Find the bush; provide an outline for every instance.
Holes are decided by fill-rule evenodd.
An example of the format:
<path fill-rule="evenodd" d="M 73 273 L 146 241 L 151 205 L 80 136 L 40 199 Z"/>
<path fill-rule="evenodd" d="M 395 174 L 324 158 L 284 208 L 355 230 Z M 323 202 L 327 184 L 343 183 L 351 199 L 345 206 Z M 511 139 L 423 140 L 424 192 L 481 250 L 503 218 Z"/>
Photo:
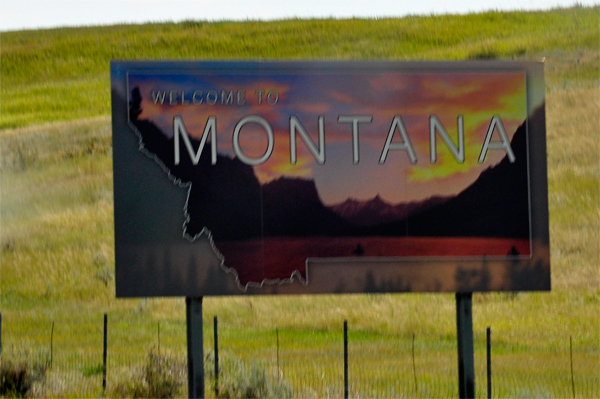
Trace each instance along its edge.
<path fill-rule="evenodd" d="M 292 387 L 284 378 L 278 375 L 275 376 L 268 372 L 264 367 L 254 363 L 249 367 L 240 360 L 229 354 L 225 354 L 220 360 L 220 366 L 218 388 L 218 398 L 245 398 L 249 399 L 262 398 L 279 398 L 283 399 L 292 397 Z M 207 378 L 212 380 L 212 384 L 207 381 L 206 388 L 208 390 L 214 387 L 214 354 L 210 351 L 205 358 L 205 374 Z"/>
<path fill-rule="evenodd" d="M 179 392 L 184 383 L 186 375 L 186 368 L 184 362 L 177 360 L 171 356 L 150 350 L 146 362 L 140 369 L 136 371 L 133 377 L 127 381 L 118 384 L 113 393 L 113 396 L 124 398 L 128 397 L 135 398 L 174 398 Z"/>
<path fill-rule="evenodd" d="M 0 368 L 0 395 L 4 396 L 22 398 L 30 394 L 35 382 L 43 380 L 45 377 L 46 371 L 49 366 L 48 360 L 32 361 L 26 359 L 14 362 L 9 360 L 2 360 Z"/>
<path fill-rule="evenodd" d="M 179 359 L 150 350 L 146 362 L 125 381 L 119 383 L 111 393 L 111 397 L 128 398 L 171 398 L 184 395 L 188 392 L 181 392 L 182 387 L 187 385 L 187 368 L 185 359 Z M 263 367 L 254 363 L 250 367 L 237 358 L 226 353 L 220 360 L 221 367 L 219 382 L 219 398 L 279 398 L 283 399 L 292 397 L 292 387 L 283 377 L 272 375 Z M 206 392 L 214 387 L 214 354 L 210 351 L 205 358 Z"/>
<path fill-rule="evenodd" d="M 292 398 L 292 392 L 291 386 L 281 379 L 270 376 L 263 367 L 259 367 L 255 362 L 250 368 L 242 366 L 238 375 L 234 375 L 224 378 L 224 383 L 219 383 L 219 398 L 246 398 L 250 399 L 267 398 Z"/>

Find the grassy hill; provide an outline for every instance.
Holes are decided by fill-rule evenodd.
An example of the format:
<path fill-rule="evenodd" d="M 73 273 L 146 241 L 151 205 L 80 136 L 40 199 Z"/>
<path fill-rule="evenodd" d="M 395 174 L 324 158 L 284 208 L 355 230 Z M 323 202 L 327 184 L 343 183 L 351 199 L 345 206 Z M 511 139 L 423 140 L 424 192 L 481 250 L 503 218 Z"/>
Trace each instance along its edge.
<path fill-rule="evenodd" d="M 552 74 L 550 84 L 568 80 L 570 85 L 597 80 L 597 58 L 591 53 L 598 49 L 598 7 L 562 9 L 546 12 L 494 12 L 462 16 L 407 17 L 400 19 L 363 20 L 294 20 L 267 22 L 195 22 L 60 29 L 16 32 L 3 32 L 1 49 L 2 109 L 0 128 L 10 128 L 63 120 L 70 120 L 109 114 L 109 60 L 114 59 L 401 59 L 412 60 L 497 58 L 510 59 L 518 58 L 537 59 L 544 57 L 562 62 L 578 62 L 576 74 L 571 68 L 559 68 L 557 75 Z M 575 52 L 577 57 L 565 56 L 567 52 Z"/>
<path fill-rule="evenodd" d="M 543 12 L 493 12 L 461 16 L 439 16 L 373 20 L 297 20 L 266 22 L 195 22 L 3 32 L 1 54 L 0 168 L 1 173 L 0 288 L 3 356 L 47 351 L 51 322 L 57 325 L 53 338 L 57 354 L 43 396 L 98 396 L 99 389 L 86 390 L 90 382 L 81 370 L 101 360 L 101 313 L 109 312 L 112 368 L 117 371 L 142 359 L 146 350 L 155 343 L 156 325 L 160 322 L 163 347 L 185 354 L 185 318 L 182 299 L 115 300 L 114 283 L 109 60 L 114 59 L 358 59 L 455 60 L 488 58 L 511 59 L 546 59 L 546 96 L 552 275 L 552 293 L 482 294 L 474 295 L 474 319 L 476 335 L 491 325 L 496 342 L 497 395 L 506 396 L 524 395 L 571 396 L 568 347 L 569 337 L 574 337 L 577 396 L 598 396 L 600 389 L 600 212 L 600 167 L 598 158 L 600 137 L 600 7 L 577 7 Z M 282 357 L 283 368 L 297 396 L 339 395 L 338 365 L 322 357 L 339 350 L 336 335 L 344 319 L 349 320 L 356 358 L 362 359 L 354 370 L 354 392 L 363 396 L 393 396 L 391 391 L 377 390 L 374 381 L 386 386 L 414 384 L 412 371 L 404 378 L 380 370 L 399 367 L 394 355 L 405 356 L 413 333 L 420 339 L 419 382 L 448 386 L 454 396 L 456 362 L 454 296 L 445 294 L 412 294 L 261 298 L 206 298 L 205 325 L 208 330 L 212 315 L 218 315 L 226 347 L 232 356 L 272 364 L 275 330 L 286 344 L 287 361 Z M 483 369 L 478 365 L 479 388 L 484 387 Z M 120 375 L 110 374 L 109 387 L 114 386 Z M 299 375 L 310 375 L 313 390 Z M 407 394 L 428 396 L 423 388 Z"/>

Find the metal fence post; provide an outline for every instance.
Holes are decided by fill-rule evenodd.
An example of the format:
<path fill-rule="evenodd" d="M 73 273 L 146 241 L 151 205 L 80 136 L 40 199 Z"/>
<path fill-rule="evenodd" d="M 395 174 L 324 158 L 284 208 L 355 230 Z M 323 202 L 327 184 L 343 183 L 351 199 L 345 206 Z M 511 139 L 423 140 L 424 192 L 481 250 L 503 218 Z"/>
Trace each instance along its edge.
<path fill-rule="evenodd" d="M 492 384 L 491 361 L 491 328 L 487 326 L 486 333 L 486 342 L 487 364 L 487 398 L 490 399 L 492 398 Z"/>
<path fill-rule="evenodd" d="M 282 375 L 282 374 L 280 366 L 279 345 L 280 347 L 278 327 L 277 329 L 276 327 L 276 359 L 278 378 Z"/>
<path fill-rule="evenodd" d="M 50 367 L 52 367 L 53 363 L 53 338 L 54 326 L 55 322 L 53 320 L 52 322 L 51 330 L 50 345 Z"/>
<path fill-rule="evenodd" d="M 349 395 L 348 372 L 348 327 L 347 320 L 345 320 L 344 323 L 344 399 L 348 399 Z"/>
<path fill-rule="evenodd" d="M 572 335 L 569 336 L 570 348 L 570 357 L 571 375 L 572 393 L 574 399 L 576 396 L 574 378 L 573 359 L 573 350 Z"/>
<path fill-rule="evenodd" d="M 103 370 L 102 368 L 103 375 L 102 386 L 104 392 L 106 390 L 107 370 L 107 313 L 104 313 L 104 318 L 103 339 Z"/>
<path fill-rule="evenodd" d="M 217 316 L 214 316 L 214 353 L 215 361 L 214 365 L 215 379 L 215 387 L 214 385 L 215 392 L 215 396 L 219 398 L 219 360 L 218 337 L 218 321 Z"/>
<path fill-rule="evenodd" d="M 412 338 L 412 359 L 413 371 L 415 390 L 416 396 L 419 396 L 418 384 L 416 372 L 415 348 L 415 333 L 413 333 Z"/>

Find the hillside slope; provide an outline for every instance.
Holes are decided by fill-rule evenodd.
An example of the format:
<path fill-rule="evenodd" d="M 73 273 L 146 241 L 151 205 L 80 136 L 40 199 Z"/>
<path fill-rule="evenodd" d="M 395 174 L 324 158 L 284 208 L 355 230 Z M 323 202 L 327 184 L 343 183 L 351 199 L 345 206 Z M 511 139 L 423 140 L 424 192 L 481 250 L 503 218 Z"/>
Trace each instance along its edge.
<path fill-rule="evenodd" d="M 551 78 L 562 84 L 567 79 L 572 87 L 581 86 L 582 82 L 599 79 L 596 73 L 598 63 L 600 6 L 590 8 L 578 7 L 540 12 L 494 12 L 466 15 L 414 16 L 396 19 L 306 20 L 223 22 L 190 21 L 179 23 L 120 25 L 104 27 L 70 28 L 2 33 L 2 44 L 0 48 L 2 84 L 0 90 L 2 109 L 0 116 L 0 129 L 105 115 L 110 113 L 109 61 L 113 59 L 375 59 L 447 60 L 503 58 L 539 59 L 543 57 L 556 58 L 565 63 L 575 62 L 573 58 L 564 53 L 576 51 L 577 74 L 568 69 L 557 68 Z"/>
<path fill-rule="evenodd" d="M 157 341 L 157 326 L 162 350 L 185 354 L 185 307 L 183 298 L 115 299 L 111 135 L 108 61 L 112 58 L 216 58 L 457 59 L 495 57 L 506 59 L 546 57 L 546 102 L 552 281 L 552 293 L 478 294 L 473 295 L 474 337 L 481 337 L 487 326 L 492 326 L 498 397 L 572 396 L 569 341 L 572 336 L 577 397 L 599 397 L 600 249 L 600 167 L 598 163 L 600 116 L 600 7 L 556 10 L 545 13 L 491 13 L 463 16 L 416 17 L 377 21 L 287 21 L 279 23 L 189 23 L 30 31 L 2 33 L 0 140 L 0 287 L 3 357 L 7 362 L 15 353 L 46 354 L 53 331 L 54 367 L 48 371 L 44 397 L 99 397 L 101 384 L 100 375 L 84 377 L 86 371 L 102 362 L 102 314 L 109 316 L 109 385 L 129 376 L 131 369 Z M 407 397 L 413 395 L 414 373 L 401 362 L 410 358 L 410 345 L 417 343 L 417 376 L 422 390 L 427 381 L 450 386 L 448 397 L 456 394 L 454 374 L 447 372 L 456 366 L 455 299 L 451 294 L 426 295 L 376 295 L 204 298 L 205 328 L 212 328 L 212 315 L 218 315 L 225 350 L 248 364 L 274 364 L 276 331 L 281 342 L 281 364 L 286 376 L 307 376 L 296 381 L 297 397 L 339 395 L 329 387 L 339 387 L 341 323 L 349 319 L 351 341 L 354 348 L 352 382 L 355 396 L 388 397 L 404 391 L 372 391 L 373 382 L 386 387 L 408 387 Z M 319 386 L 304 390 L 313 381 Z"/>

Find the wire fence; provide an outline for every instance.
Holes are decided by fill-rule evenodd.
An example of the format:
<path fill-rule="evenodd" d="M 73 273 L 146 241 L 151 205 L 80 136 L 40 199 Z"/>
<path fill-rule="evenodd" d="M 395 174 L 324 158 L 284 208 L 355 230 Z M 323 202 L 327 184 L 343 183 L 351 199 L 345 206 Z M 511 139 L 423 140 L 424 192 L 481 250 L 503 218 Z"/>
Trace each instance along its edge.
<path fill-rule="evenodd" d="M 147 360 L 150 351 L 170 356 L 178 366 L 182 385 L 179 396 L 187 395 L 186 342 L 185 320 L 152 320 L 141 317 L 113 317 L 109 314 L 107 328 L 106 389 L 103 388 L 104 368 L 103 360 L 104 338 L 103 315 L 92 315 L 85 319 L 50 320 L 40 316 L 35 321 L 17 317 L 3 318 L 1 326 L 2 364 L 26 361 L 31 365 L 46 364 L 46 374 L 35 383 L 30 395 L 44 397 L 83 397 L 114 396 L 119 385 L 134 378 Z M 219 320 L 218 329 L 220 396 L 232 395 L 224 386 L 227 380 L 251 379 L 254 372 L 267 377 L 288 391 L 272 391 L 281 396 L 286 392 L 290 397 L 344 397 L 344 363 L 343 326 L 334 326 L 326 330 L 298 330 L 287 328 L 264 329 L 259 326 L 248 330 Z M 368 331 L 354 330 L 349 323 L 348 365 L 349 397 L 449 398 L 458 396 L 456 335 L 421 334 L 408 331 L 378 332 L 376 326 Z M 494 331 L 492 326 L 491 342 L 492 398 L 536 397 L 561 398 L 583 398 L 600 397 L 600 344 L 584 334 L 557 336 L 535 331 L 528 335 L 516 335 L 509 332 Z M 476 397 L 487 398 L 486 331 L 474 331 Z M 204 319 L 204 343 L 207 397 L 215 397 L 213 316 Z"/>

